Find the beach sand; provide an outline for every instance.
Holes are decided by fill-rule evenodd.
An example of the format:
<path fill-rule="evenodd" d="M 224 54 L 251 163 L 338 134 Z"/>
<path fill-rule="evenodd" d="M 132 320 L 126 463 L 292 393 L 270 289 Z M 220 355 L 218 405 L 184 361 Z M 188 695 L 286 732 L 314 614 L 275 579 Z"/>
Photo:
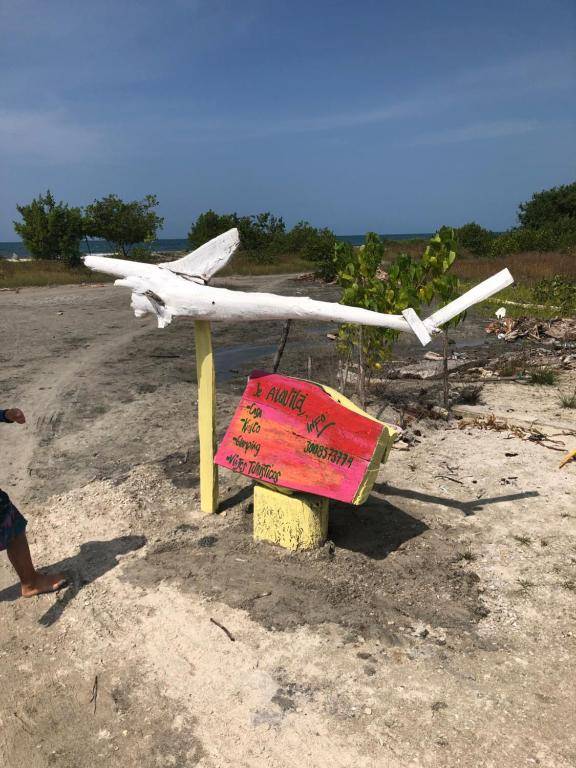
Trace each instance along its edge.
<path fill-rule="evenodd" d="M 111 286 L 75 286 L 1 293 L 0 307 L 2 406 L 20 406 L 29 416 L 26 428 L 1 425 L 0 482 L 28 516 L 31 545 L 38 563 L 70 570 L 73 586 L 59 595 L 21 601 L 6 557 L 0 561 L 0 762 L 7 767 L 94 766 L 133 768 L 176 766 L 271 768 L 373 768 L 419 766 L 542 766 L 564 768 L 575 765 L 576 538 L 575 463 L 558 470 L 561 453 L 511 434 L 427 419 L 410 424 L 416 438 L 410 450 L 393 450 L 365 507 L 332 504 L 329 535 L 333 545 L 312 553 L 289 553 L 251 539 L 251 488 L 243 477 L 221 472 L 221 514 L 207 517 L 199 513 L 193 324 L 184 318 L 160 332 L 152 319 L 135 320 L 130 311 L 128 293 Z M 269 366 L 282 323 L 215 325 L 214 344 L 219 356 L 218 431 L 224 430 L 240 396 L 248 370 Z M 326 325 L 294 324 L 281 370 L 305 377 L 310 355 L 313 377 L 334 386 L 338 359 Z M 506 383 L 485 386 L 484 403 L 517 415 L 537 411 L 536 390 L 549 419 L 559 418 L 554 389 Z M 279 276 L 225 281 L 239 287 L 336 299 L 336 289 Z M 401 399 L 416 399 L 423 382 L 390 382 L 370 403 L 371 412 L 398 419 Z M 454 336 L 483 342 L 481 326 L 471 318 Z M 405 340 L 397 356 L 420 357 L 422 352 Z M 561 386 L 574 386 L 574 369 L 565 368 Z M 561 436 L 566 451 L 575 447 L 576 437 Z M 211 619 L 227 627 L 233 641 Z"/>

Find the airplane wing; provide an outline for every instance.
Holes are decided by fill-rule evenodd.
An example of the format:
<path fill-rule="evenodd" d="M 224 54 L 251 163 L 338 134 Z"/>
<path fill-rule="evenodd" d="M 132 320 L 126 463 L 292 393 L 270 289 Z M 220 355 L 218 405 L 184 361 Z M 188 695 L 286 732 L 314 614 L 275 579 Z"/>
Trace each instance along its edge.
<path fill-rule="evenodd" d="M 212 276 L 227 264 L 239 245 L 239 231 L 234 228 L 211 240 L 178 260 L 161 264 L 161 268 L 205 283 L 209 281 Z"/>

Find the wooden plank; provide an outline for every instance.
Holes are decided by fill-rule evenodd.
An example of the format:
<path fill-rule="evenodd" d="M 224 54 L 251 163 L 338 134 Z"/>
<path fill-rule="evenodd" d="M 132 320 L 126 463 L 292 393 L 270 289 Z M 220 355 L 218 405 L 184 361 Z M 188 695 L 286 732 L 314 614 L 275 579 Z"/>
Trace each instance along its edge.
<path fill-rule="evenodd" d="M 333 390 L 312 382 L 280 375 L 254 372 L 250 377 L 245 391 L 215 457 L 216 463 L 267 484 L 360 504 L 371 490 L 382 458 L 393 442 L 394 428 L 373 418 Z"/>
<path fill-rule="evenodd" d="M 218 507 L 218 469 L 214 461 L 216 443 L 215 430 L 215 372 L 209 321 L 195 321 L 195 335 L 198 388 L 198 428 L 200 447 L 200 500 L 202 513 L 211 514 L 216 512 Z"/>

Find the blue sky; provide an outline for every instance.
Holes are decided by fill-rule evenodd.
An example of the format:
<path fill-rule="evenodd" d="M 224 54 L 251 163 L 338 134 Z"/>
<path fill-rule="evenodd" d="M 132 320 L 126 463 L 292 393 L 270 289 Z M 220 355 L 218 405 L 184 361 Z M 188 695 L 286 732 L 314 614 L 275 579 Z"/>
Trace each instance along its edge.
<path fill-rule="evenodd" d="M 574 180 L 576 173 L 576 7 L 572 0 L 435 0 L 355 0 L 113 0 L 0 0 L 0 240 L 14 240 L 15 206 L 49 187 L 58 198 L 80 206 L 112 191 L 128 199 L 157 193 L 166 222 L 163 237 L 185 236 L 192 220 L 206 208 L 245 214 L 267 209 L 284 216 L 289 225 L 303 218 L 341 233 L 431 231 L 443 224 L 459 225 L 472 219 L 498 230 L 514 224 L 517 205 L 534 191 Z"/>

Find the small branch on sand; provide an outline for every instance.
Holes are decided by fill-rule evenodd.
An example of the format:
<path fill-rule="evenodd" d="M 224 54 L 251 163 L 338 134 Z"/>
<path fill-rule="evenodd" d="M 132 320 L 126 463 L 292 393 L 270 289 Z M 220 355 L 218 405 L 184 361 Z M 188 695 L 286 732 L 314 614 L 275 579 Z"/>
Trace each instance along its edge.
<path fill-rule="evenodd" d="M 227 628 L 214 619 L 210 617 L 210 621 L 222 630 L 228 637 L 232 642 L 235 642 L 235 638 Z"/>
<path fill-rule="evenodd" d="M 30 729 L 27 724 L 24 720 L 18 713 L 14 712 L 13 714 L 16 719 L 21 723 L 24 729 L 29 735 L 33 735 L 32 731 Z"/>
<path fill-rule="evenodd" d="M 460 480 L 454 477 L 452 477 L 448 475 L 444 475 L 438 474 L 440 475 L 435 475 L 436 478 L 439 478 L 448 480 L 461 485 L 465 484 Z"/>
<path fill-rule="evenodd" d="M 98 675 L 95 675 L 92 691 L 91 697 L 88 703 L 93 703 L 93 714 L 96 714 L 97 701 L 98 693 Z"/>

